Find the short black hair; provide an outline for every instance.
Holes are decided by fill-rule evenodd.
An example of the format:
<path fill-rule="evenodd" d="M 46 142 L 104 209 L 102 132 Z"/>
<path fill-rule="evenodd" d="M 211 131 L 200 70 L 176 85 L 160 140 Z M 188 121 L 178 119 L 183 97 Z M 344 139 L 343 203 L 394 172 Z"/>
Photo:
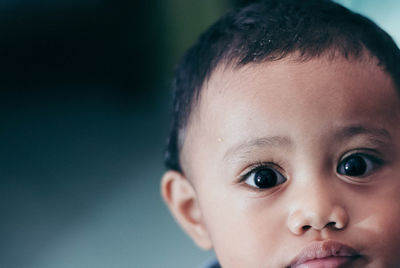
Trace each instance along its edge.
<path fill-rule="evenodd" d="M 340 53 L 343 57 L 360 57 L 365 49 L 373 56 L 377 58 L 380 66 L 391 76 L 397 88 L 400 89 L 400 53 L 399 49 L 391 37 L 373 22 L 364 16 L 355 13 L 338 4 L 328 0 L 262 0 L 231 11 L 220 19 L 201 35 L 199 39 L 186 53 L 177 67 L 173 83 L 173 117 L 165 155 L 165 164 L 168 169 L 182 171 L 179 159 L 179 155 L 183 141 L 184 131 L 187 126 L 189 118 L 199 96 L 203 84 L 210 76 L 217 66 L 224 64 L 239 67 L 247 64 L 279 60 L 295 52 L 299 53 L 299 59 L 307 60 L 324 55 L 328 52 Z"/>

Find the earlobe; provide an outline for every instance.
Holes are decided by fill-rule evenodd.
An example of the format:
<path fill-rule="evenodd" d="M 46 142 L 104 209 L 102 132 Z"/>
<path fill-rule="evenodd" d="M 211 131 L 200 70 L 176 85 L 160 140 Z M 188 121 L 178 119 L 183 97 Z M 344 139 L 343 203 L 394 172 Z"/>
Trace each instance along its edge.
<path fill-rule="evenodd" d="M 194 241 L 198 246 L 204 249 L 211 249 L 212 245 L 208 232 L 204 224 L 201 211 L 197 199 L 196 193 L 188 180 L 180 172 L 169 170 L 163 175 L 161 183 L 161 194 L 165 202 L 178 223 L 179 223 L 186 232 Z"/>

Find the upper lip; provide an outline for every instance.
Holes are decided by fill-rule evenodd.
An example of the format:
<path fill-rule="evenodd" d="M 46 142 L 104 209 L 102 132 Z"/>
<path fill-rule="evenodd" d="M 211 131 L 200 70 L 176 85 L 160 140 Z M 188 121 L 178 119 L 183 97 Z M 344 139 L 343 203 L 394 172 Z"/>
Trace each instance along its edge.
<path fill-rule="evenodd" d="M 294 258 L 288 267 L 295 267 L 306 262 L 314 259 L 318 259 L 330 257 L 347 257 L 351 258 L 351 257 L 355 258 L 361 255 L 354 249 L 346 245 L 336 241 L 328 240 L 324 240 L 326 241 L 321 241 L 313 242 L 301 250 L 299 254 Z"/>

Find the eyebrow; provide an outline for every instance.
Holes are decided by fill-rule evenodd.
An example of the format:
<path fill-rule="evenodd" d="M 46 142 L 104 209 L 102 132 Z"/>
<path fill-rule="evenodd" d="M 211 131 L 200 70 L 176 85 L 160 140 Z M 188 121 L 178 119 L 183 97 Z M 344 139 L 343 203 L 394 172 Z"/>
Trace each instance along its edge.
<path fill-rule="evenodd" d="M 279 136 L 273 136 L 269 137 L 259 137 L 247 140 L 244 142 L 240 142 L 240 143 L 229 148 L 224 155 L 223 159 L 226 160 L 233 156 L 233 155 L 237 155 L 240 153 L 246 155 L 244 154 L 250 153 L 253 149 L 261 147 L 288 147 L 292 145 L 292 141 L 289 137 Z"/>
<path fill-rule="evenodd" d="M 357 136 L 362 135 L 366 135 L 372 138 L 377 138 L 389 140 L 392 140 L 392 138 L 389 132 L 389 131 L 384 128 L 378 128 L 370 127 L 362 125 L 350 125 L 352 126 L 347 126 L 339 129 L 335 134 L 335 137 L 340 139 Z"/>
<path fill-rule="evenodd" d="M 224 155 L 223 159 L 227 160 L 233 156 L 242 155 L 243 157 L 247 154 L 251 153 L 254 149 L 262 147 L 288 147 L 292 146 L 293 142 L 289 137 L 281 136 L 273 136 L 269 137 L 259 137 L 247 140 L 239 143 L 229 148 Z M 361 135 L 366 135 L 378 142 L 379 142 L 379 139 L 392 140 L 390 133 L 384 128 L 379 128 L 369 127 L 362 125 L 350 125 L 339 129 L 334 133 L 335 139 L 339 140 L 342 139 L 349 138 Z"/>

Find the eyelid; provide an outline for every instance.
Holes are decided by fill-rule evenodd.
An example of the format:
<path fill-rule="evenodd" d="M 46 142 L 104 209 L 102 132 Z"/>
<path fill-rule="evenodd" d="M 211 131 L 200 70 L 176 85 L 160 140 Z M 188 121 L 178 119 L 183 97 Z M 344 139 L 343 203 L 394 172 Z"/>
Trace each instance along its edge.
<path fill-rule="evenodd" d="M 369 148 L 360 148 L 358 149 L 349 151 L 343 154 L 339 159 L 338 164 L 339 164 L 345 159 L 350 156 L 355 155 L 359 155 L 369 157 L 370 160 L 372 160 L 378 164 L 383 164 L 386 162 L 385 161 L 382 154 L 377 150 Z"/>

